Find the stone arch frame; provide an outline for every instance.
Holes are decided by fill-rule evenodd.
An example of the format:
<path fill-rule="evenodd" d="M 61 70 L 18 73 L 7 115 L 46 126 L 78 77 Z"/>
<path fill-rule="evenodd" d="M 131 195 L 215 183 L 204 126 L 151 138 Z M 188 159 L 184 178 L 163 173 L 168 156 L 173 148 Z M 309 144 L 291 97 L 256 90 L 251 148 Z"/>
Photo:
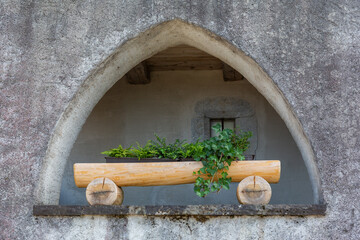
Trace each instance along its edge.
<path fill-rule="evenodd" d="M 84 123 L 94 107 L 107 91 L 130 70 L 139 63 L 157 53 L 171 47 L 182 44 L 186 44 L 195 47 L 216 57 L 232 67 L 243 75 L 265 98 L 273 107 L 285 123 L 296 143 L 301 153 L 309 174 L 314 194 L 314 203 L 318 204 L 323 202 L 319 173 L 311 145 L 301 125 L 281 91 L 255 61 L 240 50 L 223 39 L 207 30 L 175 18 L 175 20 L 164 22 L 147 30 L 136 37 L 126 42 L 121 46 L 101 64 L 95 70 L 83 83 L 59 119 L 49 142 L 35 195 L 36 193 L 37 204 L 55 205 L 59 202 L 61 182 L 67 159 L 74 143 Z"/>

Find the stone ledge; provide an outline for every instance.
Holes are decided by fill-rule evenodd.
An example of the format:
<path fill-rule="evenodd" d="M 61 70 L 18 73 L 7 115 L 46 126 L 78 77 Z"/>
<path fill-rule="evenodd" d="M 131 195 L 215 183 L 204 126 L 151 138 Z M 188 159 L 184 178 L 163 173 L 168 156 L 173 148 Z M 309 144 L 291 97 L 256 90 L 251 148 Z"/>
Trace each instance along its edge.
<path fill-rule="evenodd" d="M 296 204 L 292 205 L 261 205 L 257 206 L 253 205 L 193 205 L 181 206 L 177 205 L 155 206 L 85 206 L 72 206 L 50 205 L 33 205 L 33 216 L 74 216 L 95 215 L 118 216 L 140 215 L 145 216 L 306 216 L 317 215 L 324 216 L 326 211 L 326 205 L 321 204 L 317 205 L 303 205 Z"/>

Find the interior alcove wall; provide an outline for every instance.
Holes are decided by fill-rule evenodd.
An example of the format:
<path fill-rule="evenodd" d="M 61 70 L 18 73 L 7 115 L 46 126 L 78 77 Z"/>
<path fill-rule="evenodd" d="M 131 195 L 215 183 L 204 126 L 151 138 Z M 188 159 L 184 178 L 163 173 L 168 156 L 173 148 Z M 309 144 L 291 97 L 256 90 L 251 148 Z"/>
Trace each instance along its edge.
<path fill-rule="evenodd" d="M 221 70 L 204 70 L 202 71 L 159 71 L 151 72 L 151 83 L 144 85 L 132 85 L 126 82 L 126 77 L 119 80 L 103 97 L 95 107 L 84 125 L 70 153 L 62 180 L 60 199 L 59 203 L 63 205 L 82 204 L 87 204 L 85 197 L 85 189 L 80 189 L 75 186 L 73 178 L 73 164 L 77 162 L 104 162 L 104 156 L 99 153 L 118 145 L 129 146 L 137 141 L 143 145 L 148 139 L 154 139 L 154 132 L 172 141 L 177 138 L 191 140 L 191 120 L 194 115 L 194 108 L 197 102 L 210 97 L 237 97 L 249 102 L 255 111 L 258 128 L 258 144 L 256 152 L 256 159 L 281 159 L 282 166 L 281 181 L 277 184 L 272 184 L 273 194 L 271 203 L 313 203 L 313 191 L 306 167 L 297 146 L 282 119 L 260 93 L 247 80 L 230 82 L 224 82 Z M 217 194 L 211 194 L 203 200 L 194 194 L 192 185 L 144 187 L 130 187 L 124 188 L 125 194 L 124 205 L 176 205 L 199 204 L 238 204 L 235 192 L 237 183 L 233 183 L 229 191 L 224 190 Z"/>

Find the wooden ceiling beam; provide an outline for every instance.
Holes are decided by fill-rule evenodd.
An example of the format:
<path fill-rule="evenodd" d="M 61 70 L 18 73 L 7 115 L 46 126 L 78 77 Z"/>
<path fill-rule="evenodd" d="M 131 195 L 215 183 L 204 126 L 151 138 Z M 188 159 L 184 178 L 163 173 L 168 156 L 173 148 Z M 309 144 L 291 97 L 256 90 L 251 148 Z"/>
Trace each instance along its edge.
<path fill-rule="evenodd" d="M 155 62 L 157 61 L 147 60 L 145 61 L 147 66 L 150 71 L 164 71 L 185 70 L 220 70 L 224 67 L 223 66 L 222 62 L 220 60 L 213 58 L 215 59 L 200 60 L 188 58 L 189 59 L 179 58 L 175 58 L 173 59 L 169 59 L 166 61 L 161 61 Z"/>
<path fill-rule="evenodd" d="M 139 64 L 126 74 L 129 84 L 145 84 L 150 83 L 150 77 L 149 73 L 152 71 L 165 71 L 188 70 L 223 70 L 223 77 L 224 81 L 237 81 L 245 79 L 241 74 L 234 69 L 217 58 L 207 53 L 193 47 L 185 45 L 180 45 L 178 46 L 169 48 L 155 55 Z"/>
<path fill-rule="evenodd" d="M 244 80 L 244 77 L 238 72 L 234 69 L 228 65 L 224 63 L 223 66 L 223 75 L 224 81 L 237 81 Z"/>
<path fill-rule="evenodd" d="M 150 83 L 150 76 L 148 68 L 144 62 L 141 63 L 137 65 L 126 74 L 127 79 L 128 83 L 133 84 L 146 84 Z"/>

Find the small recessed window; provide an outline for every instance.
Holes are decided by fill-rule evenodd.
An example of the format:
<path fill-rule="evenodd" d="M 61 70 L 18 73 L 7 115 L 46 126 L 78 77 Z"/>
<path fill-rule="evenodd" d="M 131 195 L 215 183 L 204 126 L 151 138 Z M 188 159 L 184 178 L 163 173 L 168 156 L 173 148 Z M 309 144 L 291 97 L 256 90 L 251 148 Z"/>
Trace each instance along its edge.
<path fill-rule="evenodd" d="M 227 129 L 235 130 L 235 119 L 230 119 L 221 118 L 217 119 L 211 119 L 210 122 L 210 128 L 211 126 L 210 133 L 210 137 L 216 136 L 217 135 L 213 129 L 212 128 L 214 125 L 219 124 L 221 125 L 221 128 L 222 130 Z"/>

